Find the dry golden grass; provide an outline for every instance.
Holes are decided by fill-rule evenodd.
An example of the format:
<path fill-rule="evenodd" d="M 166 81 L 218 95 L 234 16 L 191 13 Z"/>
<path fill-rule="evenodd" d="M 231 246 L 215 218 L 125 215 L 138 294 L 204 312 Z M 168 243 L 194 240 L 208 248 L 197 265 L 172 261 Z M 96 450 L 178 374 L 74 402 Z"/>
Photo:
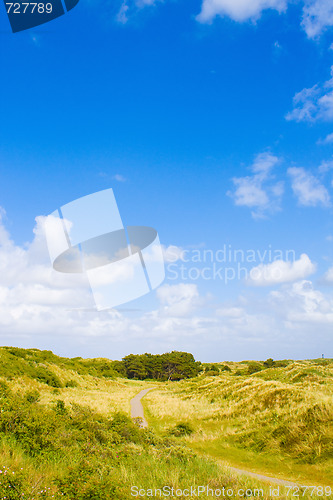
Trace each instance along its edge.
<path fill-rule="evenodd" d="M 310 361 L 292 363 L 286 367 L 268 369 L 251 375 L 245 375 L 247 366 L 243 362 L 231 367 L 242 371 L 242 376 L 226 373 L 213 377 L 206 377 L 173 383 L 166 383 L 160 388 L 149 393 L 144 400 L 149 422 L 160 432 L 166 432 L 177 422 L 187 422 L 196 430 L 193 434 L 184 438 L 189 445 L 203 452 L 209 452 L 213 457 L 227 459 L 233 466 L 250 460 L 259 472 L 283 470 L 290 477 L 312 478 L 318 482 L 325 480 L 332 484 L 333 470 L 333 365 L 322 366 Z"/>
<path fill-rule="evenodd" d="M 37 390 L 40 394 L 40 403 L 48 405 L 58 399 L 63 400 L 65 404 L 74 403 L 90 407 L 93 410 L 103 414 L 108 414 L 115 411 L 123 411 L 128 414 L 130 413 L 130 399 L 134 397 L 141 389 L 146 387 L 147 383 L 143 381 L 132 381 L 120 378 L 113 380 L 99 378 L 88 375 L 80 375 L 70 370 L 65 370 L 52 365 L 52 370 L 59 378 L 64 383 L 69 380 L 73 380 L 79 385 L 76 387 L 53 388 L 36 380 L 26 377 L 17 377 L 10 382 L 11 390 L 23 392 Z"/>

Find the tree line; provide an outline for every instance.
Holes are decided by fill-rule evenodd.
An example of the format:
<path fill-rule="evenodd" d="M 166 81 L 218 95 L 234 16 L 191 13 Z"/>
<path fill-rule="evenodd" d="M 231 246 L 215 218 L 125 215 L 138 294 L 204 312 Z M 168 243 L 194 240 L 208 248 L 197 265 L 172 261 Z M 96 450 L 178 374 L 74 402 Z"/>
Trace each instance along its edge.
<path fill-rule="evenodd" d="M 180 380 L 186 378 L 196 377 L 202 369 L 201 363 L 195 360 L 193 354 L 179 351 L 173 351 L 168 353 L 154 355 L 149 353 L 135 355 L 131 354 L 126 356 L 120 361 L 113 361 L 113 368 L 119 373 L 127 378 L 134 379 Z"/>

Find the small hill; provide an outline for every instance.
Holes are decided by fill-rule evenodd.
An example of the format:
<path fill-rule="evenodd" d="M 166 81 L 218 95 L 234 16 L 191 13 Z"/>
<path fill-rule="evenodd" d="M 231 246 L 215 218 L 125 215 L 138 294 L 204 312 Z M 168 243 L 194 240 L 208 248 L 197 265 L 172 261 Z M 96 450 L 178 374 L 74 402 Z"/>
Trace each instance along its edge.
<path fill-rule="evenodd" d="M 331 484 L 333 475 L 333 360 L 309 360 L 274 362 L 259 362 L 247 361 L 239 363 L 232 362 L 208 364 L 200 377 L 167 385 L 147 395 L 145 403 L 152 422 L 160 432 L 167 432 L 176 421 L 189 424 L 194 431 L 185 441 L 195 449 L 205 452 L 210 451 L 212 456 L 218 457 L 236 465 L 247 465 L 249 461 L 261 471 L 268 473 L 283 472 L 294 480 L 312 478 L 319 483 L 325 481 Z"/>

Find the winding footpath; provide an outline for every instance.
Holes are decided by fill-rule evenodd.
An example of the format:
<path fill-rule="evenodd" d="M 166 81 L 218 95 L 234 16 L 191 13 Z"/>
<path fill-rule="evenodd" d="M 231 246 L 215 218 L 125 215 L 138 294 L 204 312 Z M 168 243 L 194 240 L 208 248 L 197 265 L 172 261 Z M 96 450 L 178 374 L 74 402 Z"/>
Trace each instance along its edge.
<path fill-rule="evenodd" d="M 133 419 L 136 418 L 141 418 L 142 422 L 141 427 L 145 427 L 144 428 L 148 427 L 148 424 L 144 416 L 144 412 L 141 400 L 149 391 L 153 389 L 153 387 L 151 388 L 145 389 L 140 392 L 130 401 L 131 409 L 131 416 Z"/>
<path fill-rule="evenodd" d="M 264 481 L 270 482 L 279 485 L 296 487 L 300 485 L 293 482 L 277 478 L 271 477 L 256 473 L 234 467 L 228 465 L 223 463 L 223 466 L 230 470 L 238 475 L 243 475 Z M 131 418 L 141 418 L 142 422 L 141 427 L 145 428 L 149 426 L 144 416 L 144 412 L 141 400 L 150 390 L 154 389 L 154 387 L 149 388 L 141 391 L 130 401 L 131 407 Z"/>
<path fill-rule="evenodd" d="M 234 472 L 239 475 L 243 475 L 264 481 L 270 482 L 278 485 L 295 487 L 299 487 L 300 486 L 296 483 L 289 481 L 260 474 L 237 468 L 228 465 L 224 465 L 231 471 Z"/>

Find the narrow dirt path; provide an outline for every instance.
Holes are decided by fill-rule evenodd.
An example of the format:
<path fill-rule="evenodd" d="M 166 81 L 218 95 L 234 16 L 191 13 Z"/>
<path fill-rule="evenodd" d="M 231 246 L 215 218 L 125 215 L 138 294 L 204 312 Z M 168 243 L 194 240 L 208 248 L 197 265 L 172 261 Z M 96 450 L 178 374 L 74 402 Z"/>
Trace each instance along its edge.
<path fill-rule="evenodd" d="M 146 427 L 149 425 L 148 424 L 144 416 L 144 412 L 141 400 L 149 391 L 153 389 L 153 387 L 151 388 L 145 389 L 141 391 L 130 401 L 131 409 L 131 417 L 134 418 L 141 418 L 142 420 L 142 427 Z"/>
<path fill-rule="evenodd" d="M 249 477 L 249 476 L 260 480 L 270 482 L 278 485 L 295 487 L 299 487 L 299 484 L 289 481 L 260 474 L 248 471 L 227 465 L 226 466 L 227 468 L 238 475 L 245 475 Z"/>
<path fill-rule="evenodd" d="M 232 472 L 238 475 L 243 475 L 257 479 L 284 486 L 300 486 L 293 482 L 252 472 L 242 469 L 230 466 L 227 464 L 223 463 L 223 466 L 227 468 Z M 150 390 L 154 389 L 154 387 L 149 388 L 141 391 L 130 401 L 131 407 L 131 417 L 134 418 L 138 418 L 138 417 L 142 419 L 142 424 L 141 426 L 145 428 L 149 426 L 144 416 L 144 412 L 141 400 Z"/>

